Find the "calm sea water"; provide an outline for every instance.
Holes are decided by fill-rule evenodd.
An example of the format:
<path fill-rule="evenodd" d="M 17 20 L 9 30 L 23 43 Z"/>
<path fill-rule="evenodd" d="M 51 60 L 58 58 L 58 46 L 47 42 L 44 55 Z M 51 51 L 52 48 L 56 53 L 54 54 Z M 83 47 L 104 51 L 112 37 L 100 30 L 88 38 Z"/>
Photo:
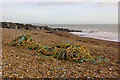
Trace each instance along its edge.
<path fill-rule="evenodd" d="M 118 25 L 112 24 L 42 24 L 40 25 L 44 25 L 54 28 L 66 28 L 76 30 L 80 30 L 84 32 L 70 32 L 73 34 L 77 35 L 81 35 L 81 34 L 86 36 L 83 37 L 90 37 L 100 39 L 112 41 L 118 41 Z"/>

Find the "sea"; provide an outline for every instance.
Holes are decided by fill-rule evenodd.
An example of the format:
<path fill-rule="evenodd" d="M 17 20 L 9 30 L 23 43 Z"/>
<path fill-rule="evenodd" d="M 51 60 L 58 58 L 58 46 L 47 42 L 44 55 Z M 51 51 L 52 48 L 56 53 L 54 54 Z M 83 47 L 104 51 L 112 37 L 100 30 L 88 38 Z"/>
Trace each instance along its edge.
<path fill-rule="evenodd" d="M 117 26 L 117 24 L 41 24 L 39 25 L 43 25 L 53 28 L 64 28 L 74 30 L 80 30 L 83 32 L 69 32 L 72 34 L 79 35 L 77 36 L 87 37 L 99 39 L 110 41 L 120 42 L 118 38 L 118 30 L 119 30 L 120 32 L 120 29 L 118 29 L 118 24 Z M 83 35 L 85 36 L 82 36 Z"/>

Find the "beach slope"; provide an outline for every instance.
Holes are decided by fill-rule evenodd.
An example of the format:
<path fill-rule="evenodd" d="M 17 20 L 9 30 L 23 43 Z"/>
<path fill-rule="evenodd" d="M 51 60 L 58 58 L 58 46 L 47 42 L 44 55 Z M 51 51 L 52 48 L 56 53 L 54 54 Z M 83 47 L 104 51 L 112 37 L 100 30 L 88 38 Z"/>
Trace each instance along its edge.
<path fill-rule="evenodd" d="M 2 62 L 3 64 L 2 77 L 10 77 L 15 78 L 13 77 L 20 78 L 43 78 L 87 78 L 95 78 L 93 77 L 100 78 L 118 78 L 118 69 L 119 71 L 118 62 L 118 43 L 116 42 L 102 40 L 84 37 L 82 37 L 68 33 L 69 32 L 57 31 L 39 30 L 24 30 L 12 29 L 8 29 L 2 28 Z M 39 56 L 37 54 L 36 56 L 34 51 L 30 50 L 20 47 L 14 47 L 9 45 L 10 42 L 15 38 L 21 34 L 27 34 L 31 35 L 34 41 L 35 42 L 44 45 L 50 45 L 61 41 L 62 42 L 68 40 L 71 42 L 75 43 L 75 42 L 86 46 L 90 51 L 90 54 L 93 55 L 104 57 L 105 57 L 111 60 L 114 64 L 110 65 L 91 64 L 85 63 L 79 63 L 67 61 L 59 60 L 50 58 L 43 55 Z"/>

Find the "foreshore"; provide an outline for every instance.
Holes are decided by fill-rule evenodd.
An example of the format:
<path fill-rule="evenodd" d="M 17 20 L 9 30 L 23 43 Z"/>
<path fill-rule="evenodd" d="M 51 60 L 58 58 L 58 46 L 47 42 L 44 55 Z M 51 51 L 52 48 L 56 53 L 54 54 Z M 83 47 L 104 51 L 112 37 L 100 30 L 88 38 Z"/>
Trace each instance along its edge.
<path fill-rule="evenodd" d="M 59 31 L 40 30 L 34 29 L 36 30 L 28 30 L 12 29 L 2 28 L 2 60 L 3 66 L 2 77 L 8 77 L 15 78 L 13 77 L 20 78 L 27 78 L 25 77 L 34 78 L 118 78 L 119 74 L 118 72 L 119 68 L 118 61 L 118 42 L 114 42 L 110 41 L 95 39 L 94 38 L 82 37 L 68 33 L 69 32 Z M 50 45 L 58 42 L 62 42 L 68 40 L 73 43 L 75 42 L 84 45 L 90 50 L 90 54 L 108 58 L 115 64 L 111 65 L 105 65 L 95 64 L 79 63 L 67 61 L 58 60 L 56 59 L 52 59 L 48 57 L 38 56 L 34 54 L 35 52 L 31 50 L 26 49 L 21 47 L 13 47 L 8 44 L 15 38 L 21 34 L 27 34 L 31 35 L 34 41 L 35 42 L 44 45 Z"/>

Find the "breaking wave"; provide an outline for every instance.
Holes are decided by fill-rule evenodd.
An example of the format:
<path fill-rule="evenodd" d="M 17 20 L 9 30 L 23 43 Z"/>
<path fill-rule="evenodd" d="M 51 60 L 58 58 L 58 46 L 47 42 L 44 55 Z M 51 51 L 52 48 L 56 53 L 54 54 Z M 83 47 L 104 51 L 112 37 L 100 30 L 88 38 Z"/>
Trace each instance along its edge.
<path fill-rule="evenodd" d="M 117 33 L 107 32 L 94 31 L 94 30 L 91 31 L 90 29 L 89 31 L 77 32 L 69 32 L 71 33 L 82 37 L 89 37 L 98 39 L 112 41 L 119 42 L 120 42 L 120 41 L 118 41 L 118 34 Z M 81 36 L 81 35 L 82 35 L 83 36 Z"/>

